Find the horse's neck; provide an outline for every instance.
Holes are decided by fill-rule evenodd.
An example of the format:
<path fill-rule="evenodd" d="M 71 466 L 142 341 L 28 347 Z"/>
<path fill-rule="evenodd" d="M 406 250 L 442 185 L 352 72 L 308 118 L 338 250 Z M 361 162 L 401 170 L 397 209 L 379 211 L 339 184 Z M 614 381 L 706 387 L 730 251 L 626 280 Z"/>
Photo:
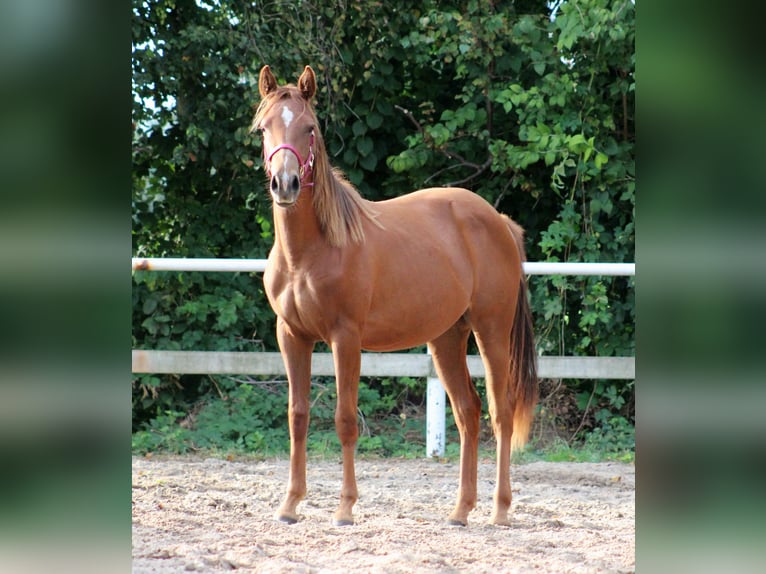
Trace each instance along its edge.
<path fill-rule="evenodd" d="M 288 208 L 282 208 L 275 204 L 273 208 L 273 214 L 275 226 L 275 245 L 282 253 L 285 258 L 297 262 L 306 252 L 310 247 L 318 245 L 322 238 L 321 230 L 313 206 L 313 195 L 310 188 L 302 191 L 295 205 Z"/>

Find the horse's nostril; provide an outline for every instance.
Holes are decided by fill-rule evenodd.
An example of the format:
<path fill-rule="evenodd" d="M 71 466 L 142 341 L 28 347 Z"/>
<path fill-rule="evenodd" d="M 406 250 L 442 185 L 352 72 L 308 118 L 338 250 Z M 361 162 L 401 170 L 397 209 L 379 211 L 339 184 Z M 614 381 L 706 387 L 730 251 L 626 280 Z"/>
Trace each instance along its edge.
<path fill-rule="evenodd" d="M 277 193 L 279 188 L 279 183 L 278 178 L 276 175 L 272 177 L 270 185 L 270 188 L 273 193 Z"/>
<path fill-rule="evenodd" d="M 299 178 L 295 175 L 293 175 L 293 176 L 290 183 L 292 191 L 295 192 L 299 191 L 300 183 Z"/>

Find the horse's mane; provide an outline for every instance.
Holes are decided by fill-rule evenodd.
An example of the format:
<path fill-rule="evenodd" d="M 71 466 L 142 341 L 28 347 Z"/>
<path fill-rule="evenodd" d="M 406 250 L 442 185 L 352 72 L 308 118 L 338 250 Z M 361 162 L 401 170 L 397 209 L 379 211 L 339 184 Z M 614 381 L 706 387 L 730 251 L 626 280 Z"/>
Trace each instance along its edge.
<path fill-rule="evenodd" d="M 253 120 L 252 129 L 256 128 L 278 100 L 292 99 L 304 104 L 304 113 L 309 113 L 314 121 L 314 168 L 313 205 L 321 229 L 330 244 L 336 247 L 342 247 L 351 243 L 363 243 L 365 238 L 363 223 L 365 217 L 377 225 L 382 226 L 377 220 L 378 213 L 373 203 L 363 198 L 356 189 L 346 178 L 342 171 L 330 165 L 322 133 L 318 128 L 316 115 L 311 104 L 304 99 L 296 86 L 289 84 L 278 87 L 263 99 L 259 105 Z"/>

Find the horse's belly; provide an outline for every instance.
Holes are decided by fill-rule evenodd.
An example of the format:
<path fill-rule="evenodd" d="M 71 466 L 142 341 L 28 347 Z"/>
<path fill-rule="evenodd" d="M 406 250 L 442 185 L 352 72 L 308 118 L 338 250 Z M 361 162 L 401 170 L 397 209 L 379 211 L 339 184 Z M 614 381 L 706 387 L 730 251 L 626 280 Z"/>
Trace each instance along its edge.
<path fill-rule="evenodd" d="M 362 335 L 362 347 L 367 350 L 376 351 L 390 351 L 406 349 L 421 345 L 441 335 L 456 323 L 464 315 L 468 304 L 466 298 L 454 296 L 448 299 L 442 297 L 438 299 L 430 297 L 418 304 L 399 304 L 380 310 L 372 310 L 365 323 Z"/>

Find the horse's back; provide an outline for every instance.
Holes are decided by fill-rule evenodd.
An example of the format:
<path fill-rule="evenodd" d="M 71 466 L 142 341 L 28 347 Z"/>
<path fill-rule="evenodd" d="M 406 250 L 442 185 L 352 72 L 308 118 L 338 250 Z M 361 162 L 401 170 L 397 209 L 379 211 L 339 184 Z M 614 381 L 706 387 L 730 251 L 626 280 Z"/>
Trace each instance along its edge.
<path fill-rule="evenodd" d="M 523 251 L 519 242 L 523 233 L 520 226 L 499 212 L 483 198 L 475 193 L 463 188 L 426 188 L 389 200 L 378 203 L 383 231 L 382 236 L 386 236 L 386 231 L 405 234 L 424 242 L 442 246 L 453 251 L 461 251 L 472 260 L 471 264 L 474 268 L 482 263 L 496 267 L 518 268 Z"/>
<path fill-rule="evenodd" d="M 387 200 L 377 202 L 377 205 L 381 206 L 401 204 L 405 204 L 409 205 L 418 203 L 435 205 L 442 204 L 462 204 L 481 211 L 485 211 L 489 208 L 488 212 L 497 212 L 488 202 L 475 193 L 465 188 L 453 187 L 433 187 L 429 188 L 425 188 Z"/>

